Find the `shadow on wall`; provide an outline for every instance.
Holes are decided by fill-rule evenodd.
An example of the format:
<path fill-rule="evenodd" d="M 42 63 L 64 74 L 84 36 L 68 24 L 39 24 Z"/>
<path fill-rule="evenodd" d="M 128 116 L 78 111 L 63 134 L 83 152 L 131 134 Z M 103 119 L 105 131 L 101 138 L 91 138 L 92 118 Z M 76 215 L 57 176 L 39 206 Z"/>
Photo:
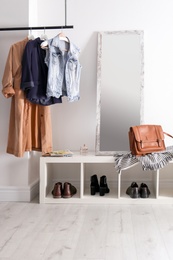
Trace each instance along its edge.
<path fill-rule="evenodd" d="M 90 150 L 95 150 L 95 141 L 96 119 L 96 97 L 97 59 L 97 34 L 95 31 L 91 36 L 87 43 L 84 49 L 82 49 L 79 57 L 80 63 L 82 67 L 80 85 L 80 100 L 70 103 L 66 99 L 66 97 L 63 98 L 63 104 L 57 104 L 51 107 L 52 117 L 53 143 L 54 150 L 60 149 L 64 149 L 79 150 L 80 146 L 86 143 Z"/>

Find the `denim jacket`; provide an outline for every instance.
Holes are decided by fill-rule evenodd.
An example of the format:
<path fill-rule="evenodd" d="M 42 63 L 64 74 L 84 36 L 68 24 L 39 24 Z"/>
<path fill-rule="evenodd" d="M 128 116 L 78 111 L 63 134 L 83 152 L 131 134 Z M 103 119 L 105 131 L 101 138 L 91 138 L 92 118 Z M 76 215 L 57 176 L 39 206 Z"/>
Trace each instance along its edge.
<path fill-rule="evenodd" d="M 79 48 L 69 41 L 68 43 L 59 39 L 58 35 L 52 39 L 48 40 L 48 47 L 46 51 L 46 55 L 45 62 L 47 64 L 48 68 L 47 91 L 47 95 L 48 97 L 52 96 L 58 98 L 62 96 L 68 96 L 68 101 L 72 102 L 80 99 L 79 91 L 80 83 L 81 66 L 78 57 L 80 52 Z"/>

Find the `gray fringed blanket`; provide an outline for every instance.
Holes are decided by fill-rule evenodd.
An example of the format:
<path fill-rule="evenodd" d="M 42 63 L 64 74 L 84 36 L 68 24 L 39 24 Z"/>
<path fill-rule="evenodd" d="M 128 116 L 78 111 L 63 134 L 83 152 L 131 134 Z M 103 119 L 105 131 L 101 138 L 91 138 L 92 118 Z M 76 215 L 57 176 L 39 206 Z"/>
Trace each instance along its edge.
<path fill-rule="evenodd" d="M 144 156 L 135 156 L 130 153 L 131 152 L 124 154 L 116 154 L 114 155 L 115 159 L 115 168 L 118 173 L 120 173 L 120 171 L 129 167 L 137 163 L 141 163 L 142 169 L 146 171 L 147 170 L 155 170 L 163 168 L 166 165 L 172 160 L 173 160 L 173 146 L 171 146 L 166 148 L 166 151 L 155 153 L 148 154 Z"/>

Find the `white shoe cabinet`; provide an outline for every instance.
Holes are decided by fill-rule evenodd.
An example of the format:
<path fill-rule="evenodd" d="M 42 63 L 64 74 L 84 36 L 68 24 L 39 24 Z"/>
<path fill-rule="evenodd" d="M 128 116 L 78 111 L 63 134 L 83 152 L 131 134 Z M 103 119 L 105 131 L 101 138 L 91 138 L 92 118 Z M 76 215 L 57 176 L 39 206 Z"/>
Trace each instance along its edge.
<path fill-rule="evenodd" d="M 159 170 L 155 171 L 149 171 L 152 176 L 152 182 L 150 186 L 151 195 L 145 199 L 133 199 L 129 197 L 126 193 L 126 188 L 123 184 L 123 180 L 122 179 L 123 173 L 133 167 L 137 167 L 134 165 L 121 171 L 119 174 L 115 170 L 115 175 L 114 185 L 110 186 L 110 193 L 105 194 L 105 196 L 99 196 L 99 194 L 93 195 L 95 196 L 90 195 L 89 183 L 85 184 L 85 177 L 87 165 L 93 164 L 97 165 L 104 164 L 112 164 L 113 169 L 115 165 L 114 156 L 97 156 L 93 153 L 89 153 L 86 155 L 82 155 L 79 153 L 74 153 L 73 157 L 40 157 L 40 178 L 39 201 L 41 203 L 103 203 L 120 204 L 122 203 L 127 204 L 141 203 L 139 204 L 156 203 L 173 203 L 173 185 L 169 187 L 166 187 L 165 191 L 161 191 L 160 187 L 160 174 Z M 52 197 L 53 179 L 52 180 L 51 166 L 54 164 L 58 165 L 63 164 L 76 164 L 79 170 L 78 177 L 78 185 L 73 185 L 77 187 L 77 192 L 74 196 L 69 199 L 60 198 L 56 199 Z M 106 178 L 109 178 L 108 174 Z"/>

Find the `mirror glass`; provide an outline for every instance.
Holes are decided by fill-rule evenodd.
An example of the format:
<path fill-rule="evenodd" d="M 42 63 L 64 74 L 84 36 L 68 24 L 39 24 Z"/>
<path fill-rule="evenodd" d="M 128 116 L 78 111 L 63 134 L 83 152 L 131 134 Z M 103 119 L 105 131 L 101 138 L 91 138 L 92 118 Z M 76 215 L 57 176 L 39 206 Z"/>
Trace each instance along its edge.
<path fill-rule="evenodd" d="M 128 133 L 130 126 L 142 124 L 143 118 L 143 74 L 144 76 L 143 67 L 144 67 L 143 60 L 143 31 L 115 31 L 111 32 L 98 32 L 98 48 L 97 71 L 97 111 L 96 144 L 96 155 L 111 155 L 117 152 L 123 153 L 129 151 L 129 144 Z"/>

